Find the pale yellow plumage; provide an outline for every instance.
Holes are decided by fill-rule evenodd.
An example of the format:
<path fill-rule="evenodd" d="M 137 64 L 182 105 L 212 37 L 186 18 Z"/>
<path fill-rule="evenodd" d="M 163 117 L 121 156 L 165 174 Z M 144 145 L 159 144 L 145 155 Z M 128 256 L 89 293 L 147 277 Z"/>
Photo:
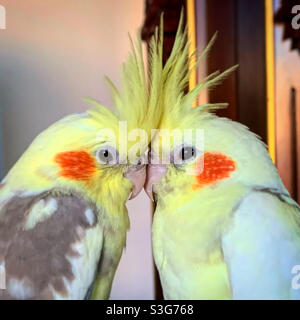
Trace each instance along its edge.
<path fill-rule="evenodd" d="M 183 139 L 179 144 L 174 137 L 170 139 L 170 150 L 164 145 L 162 136 L 157 135 L 154 140 L 152 153 L 158 156 L 171 154 L 171 163 L 158 167 L 161 173 L 163 166 L 166 174 L 154 184 L 157 203 L 152 230 L 154 255 L 162 283 L 165 299 L 282 299 L 299 298 L 299 291 L 292 289 L 292 267 L 300 263 L 300 214 L 299 207 L 289 196 L 268 154 L 264 144 L 244 126 L 226 119 L 216 117 L 211 111 L 221 105 L 206 105 L 192 108 L 192 104 L 202 88 L 212 87 L 230 72 L 233 68 L 220 75 L 213 74 L 204 79 L 195 89 L 188 93 L 184 91 L 188 84 L 188 44 L 185 31 L 179 26 L 172 54 L 162 72 L 162 93 L 160 103 L 163 113 L 158 128 L 171 131 L 177 129 L 182 135 Z M 203 145 L 194 137 L 184 138 L 185 129 L 203 130 Z M 180 165 L 173 161 L 192 149 L 194 154 Z M 152 194 L 153 180 L 150 175 L 145 189 Z M 202 160 L 204 164 L 203 171 L 195 171 L 195 165 Z M 154 176 L 158 173 L 155 165 L 151 165 L 148 172 Z"/>

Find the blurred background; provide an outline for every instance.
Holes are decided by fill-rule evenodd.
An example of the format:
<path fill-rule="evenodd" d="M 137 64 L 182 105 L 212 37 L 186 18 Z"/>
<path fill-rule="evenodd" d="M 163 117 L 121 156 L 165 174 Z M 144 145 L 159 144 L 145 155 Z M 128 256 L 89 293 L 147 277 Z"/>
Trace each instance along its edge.
<path fill-rule="evenodd" d="M 203 61 L 198 70 L 191 78 L 190 87 L 207 74 L 218 69 L 222 70 L 239 63 L 239 69 L 213 91 L 202 93 L 198 102 L 229 102 L 229 108 L 219 111 L 219 116 L 225 116 L 245 124 L 264 140 L 286 186 L 296 200 L 300 200 L 300 156 L 300 35 L 300 7 L 293 9 L 300 1 L 292 0 L 133 0 L 69 0 L 65 1 L 51 0 L 0 0 L 0 172 L 2 178 L 22 154 L 36 135 L 55 121 L 68 114 L 85 111 L 88 106 L 82 102 L 82 97 L 92 97 L 107 105 L 112 106 L 108 91 L 103 81 L 104 75 L 109 76 L 115 83 L 119 83 L 120 68 L 129 51 L 128 31 L 134 36 L 140 30 L 144 41 L 144 53 L 147 58 L 147 44 L 159 21 L 160 14 L 164 11 L 164 61 L 168 57 L 173 43 L 181 8 L 185 7 L 185 16 L 192 48 L 196 46 L 201 50 L 217 30 L 218 38 L 208 60 Z M 151 250 L 151 224 L 152 210 L 150 202 L 144 192 L 128 203 L 131 225 L 126 248 L 116 275 L 111 295 L 111 299 L 161 299 L 160 284 L 153 265 Z"/>

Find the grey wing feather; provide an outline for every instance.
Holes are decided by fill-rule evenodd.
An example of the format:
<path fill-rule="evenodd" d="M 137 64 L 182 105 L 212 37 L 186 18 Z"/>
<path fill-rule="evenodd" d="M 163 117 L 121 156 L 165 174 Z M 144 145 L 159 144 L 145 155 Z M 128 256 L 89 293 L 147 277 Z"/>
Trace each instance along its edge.
<path fill-rule="evenodd" d="M 96 210 L 92 205 L 74 195 L 57 195 L 46 194 L 24 197 L 15 196 L 2 206 L 0 213 L 0 265 L 4 266 L 6 283 L 6 289 L 0 291 L 0 299 L 84 299 L 94 279 L 102 248 L 103 234 Z M 87 241 L 93 244 L 93 248 L 88 248 Z"/>

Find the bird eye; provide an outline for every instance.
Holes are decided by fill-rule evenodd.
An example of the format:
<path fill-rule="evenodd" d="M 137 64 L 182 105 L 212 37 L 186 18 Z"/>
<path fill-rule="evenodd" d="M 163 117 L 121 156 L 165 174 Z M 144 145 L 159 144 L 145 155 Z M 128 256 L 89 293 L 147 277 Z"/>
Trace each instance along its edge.
<path fill-rule="evenodd" d="M 110 146 L 106 145 L 97 149 L 96 153 L 96 157 L 98 161 L 100 164 L 109 165 L 114 165 L 118 163 L 118 153 L 116 149 Z"/>
<path fill-rule="evenodd" d="M 196 158 L 197 152 L 196 148 L 192 146 L 183 145 L 174 149 L 171 159 L 173 163 L 174 164 L 181 165 L 192 161 Z"/>
<path fill-rule="evenodd" d="M 195 149 L 192 147 L 182 147 L 181 152 L 181 159 L 184 161 L 191 159 L 193 156 L 194 158 L 195 153 Z"/>

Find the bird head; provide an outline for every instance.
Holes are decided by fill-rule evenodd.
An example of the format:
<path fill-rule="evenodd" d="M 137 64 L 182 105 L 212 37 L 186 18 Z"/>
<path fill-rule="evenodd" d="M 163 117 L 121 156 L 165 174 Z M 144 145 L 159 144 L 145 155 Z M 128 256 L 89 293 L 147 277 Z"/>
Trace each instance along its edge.
<path fill-rule="evenodd" d="M 160 105 L 163 110 L 158 128 L 153 137 L 151 144 L 151 163 L 148 167 L 147 179 L 145 189 L 151 199 L 155 198 L 176 207 L 178 201 L 182 203 L 202 194 L 216 196 L 216 187 L 220 190 L 232 183 L 253 186 L 262 184 L 268 185 L 275 179 L 279 183 L 280 180 L 263 143 L 243 125 L 215 115 L 213 111 L 219 108 L 226 107 L 226 104 L 208 104 L 192 107 L 193 103 L 202 89 L 210 88 L 216 85 L 236 68 L 236 66 L 229 69 L 222 73 L 215 72 L 204 79 L 193 89 L 187 92 L 188 85 L 191 72 L 208 52 L 215 41 L 215 35 L 193 66 L 193 58 L 189 54 L 189 45 L 187 38 L 186 30 L 183 30 L 180 22 L 172 51 L 162 71 L 162 93 L 160 99 Z M 171 195 L 173 200 L 166 198 Z"/>
<path fill-rule="evenodd" d="M 160 116 L 157 100 L 160 81 L 153 81 L 160 77 L 159 73 L 161 69 L 155 67 L 161 62 L 161 53 L 156 55 L 151 61 L 153 77 L 151 83 L 147 83 L 142 50 L 141 42 L 139 38 L 137 43 L 132 45 L 132 49 L 127 61 L 123 64 L 121 90 L 117 89 L 109 79 L 107 79 L 111 91 L 115 109 L 111 110 L 92 99 L 85 99 L 94 106 L 84 114 L 71 115 L 57 122 L 44 131 L 36 138 L 6 177 L 4 182 L 10 181 L 19 191 L 28 190 L 39 192 L 43 190 L 62 190 L 69 192 L 77 192 L 105 206 L 108 210 L 117 212 L 122 210 L 127 199 L 135 197 L 143 188 L 146 176 L 145 163 L 145 154 L 148 148 L 150 128 L 157 126 Z M 152 42 L 153 50 L 162 52 L 161 45 L 156 32 Z M 151 93 L 148 87 L 152 88 Z"/>

